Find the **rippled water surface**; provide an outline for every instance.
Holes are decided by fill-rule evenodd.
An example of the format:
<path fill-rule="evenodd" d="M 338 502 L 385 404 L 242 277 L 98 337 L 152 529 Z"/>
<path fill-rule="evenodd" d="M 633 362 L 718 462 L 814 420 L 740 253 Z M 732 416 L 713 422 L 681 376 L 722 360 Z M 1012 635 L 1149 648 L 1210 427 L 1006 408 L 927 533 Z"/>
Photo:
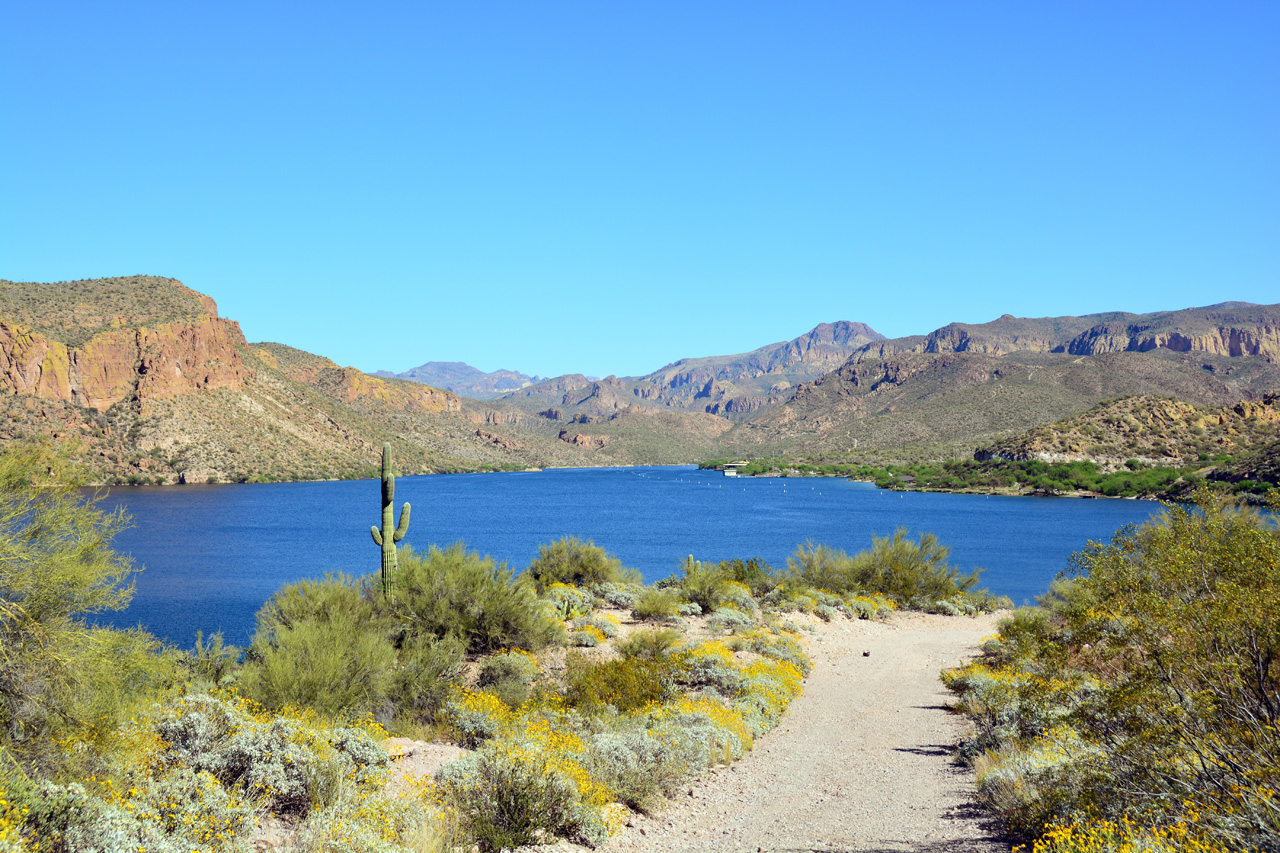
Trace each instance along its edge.
<path fill-rule="evenodd" d="M 405 542 L 418 549 L 457 542 L 521 570 L 536 556 L 538 546 L 567 534 L 593 540 L 652 581 L 673 573 L 686 554 L 701 560 L 758 557 L 779 568 L 800 542 L 811 541 L 854 552 L 898 527 L 936 534 L 962 570 L 983 567 L 982 585 L 1022 603 L 1043 592 L 1071 554 L 1090 540 L 1109 539 L 1120 526 L 1145 520 L 1161 510 L 1157 503 L 1119 500 L 1044 499 L 885 492 L 866 484 L 834 479 L 734 479 L 688 467 L 643 467 L 401 477 L 396 480 L 396 505 L 412 502 L 411 524 Z M 131 608 L 110 618 L 115 625 L 141 625 L 177 644 L 189 646 L 196 631 L 223 631 L 228 642 L 244 645 L 252 633 L 254 613 L 281 584 L 333 572 L 365 574 L 379 570 L 380 553 L 368 529 L 380 521 L 380 488 L 378 480 L 341 482 L 114 489 L 104 505 L 124 505 L 136 525 L 115 541 L 143 567 Z"/>

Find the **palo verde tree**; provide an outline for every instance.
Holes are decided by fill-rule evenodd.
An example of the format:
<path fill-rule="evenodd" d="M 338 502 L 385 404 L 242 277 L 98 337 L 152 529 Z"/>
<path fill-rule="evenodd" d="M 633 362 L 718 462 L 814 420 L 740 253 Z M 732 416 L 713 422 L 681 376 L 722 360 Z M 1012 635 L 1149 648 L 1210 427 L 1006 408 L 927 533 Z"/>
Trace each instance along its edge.
<path fill-rule="evenodd" d="M 155 654 L 156 640 L 140 631 L 118 631 L 91 627 L 84 617 L 125 607 L 133 594 L 131 560 L 110 550 L 110 542 L 129 521 L 122 512 L 104 512 L 97 500 L 76 490 L 79 481 L 68 451 L 57 451 L 45 443 L 12 443 L 0 455 L 0 752 L 7 748 L 22 759 L 38 763 L 49 757 L 41 749 L 51 743 L 50 731 L 89 719 L 104 720 L 146 682 L 164 678 L 165 660 Z"/>

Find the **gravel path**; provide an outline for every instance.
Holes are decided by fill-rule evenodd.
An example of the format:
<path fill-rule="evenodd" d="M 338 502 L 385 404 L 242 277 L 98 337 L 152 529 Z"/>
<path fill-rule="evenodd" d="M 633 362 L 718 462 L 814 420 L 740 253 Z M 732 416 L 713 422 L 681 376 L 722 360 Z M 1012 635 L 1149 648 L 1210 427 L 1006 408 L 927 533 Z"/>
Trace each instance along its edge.
<path fill-rule="evenodd" d="M 607 853 L 669 851 L 925 851 L 929 853 L 989 853 L 1006 850 L 972 805 L 972 775 L 951 763 L 950 755 L 964 722 L 944 709 L 948 695 L 938 680 L 938 671 L 975 652 L 981 638 L 995 631 L 996 616 L 970 618 L 898 613 L 889 622 L 843 621 L 821 626 L 806 644 L 815 664 L 802 696 L 795 700 L 778 729 L 756 742 L 754 751 L 734 765 L 709 771 L 687 785 L 674 803 L 653 816 L 638 818 L 603 848 Z"/>

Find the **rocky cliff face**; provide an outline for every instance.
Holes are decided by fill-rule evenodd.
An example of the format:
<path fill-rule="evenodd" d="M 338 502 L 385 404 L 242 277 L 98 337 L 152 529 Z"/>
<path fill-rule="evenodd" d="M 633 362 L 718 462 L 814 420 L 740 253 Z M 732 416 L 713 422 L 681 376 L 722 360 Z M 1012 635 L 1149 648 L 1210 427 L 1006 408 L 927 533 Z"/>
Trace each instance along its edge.
<path fill-rule="evenodd" d="M 1107 352 L 1144 352 L 1156 349 L 1166 349 L 1179 352 L 1199 352 L 1230 357 L 1255 356 L 1280 357 L 1280 323 L 1262 323 L 1249 327 L 1225 325 L 1198 334 L 1173 331 L 1155 331 L 1138 324 L 1115 325 L 1105 324 L 1093 327 L 1055 350 L 1076 355 L 1094 355 Z"/>
<path fill-rule="evenodd" d="M 852 354 L 850 362 L 885 359 L 904 353 L 936 354 L 963 353 L 1002 356 L 1017 352 L 1058 353 L 1081 356 L 1120 352 L 1146 352 L 1159 349 L 1234 357 L 1251 356 L 1280 357 L 1280 305 L 1254 305 L 1246 303 L 1224 303 L 1220 305 L 1140 315 L 1117 312 L 1076 317 L 1018 318 L 1007 314 L 986 324 L 951 323 L 928 334 L 868 343 Z"/>
<path fill-rule="evenodd" d="M 73 347 L 0 318 L 0 390 L 13 394 L 70 403 L 103 411 L 126 397 L 135 396 L 145 411 L 148 402 L 196 390 L 241 389 L 247 374 L 238 349 L 246 343 L 237 323 L 216 317 L 216 307 L 212 313 L 194 319 L 141 328 L 113 330 L 96 334 L 81 346 Z"/>

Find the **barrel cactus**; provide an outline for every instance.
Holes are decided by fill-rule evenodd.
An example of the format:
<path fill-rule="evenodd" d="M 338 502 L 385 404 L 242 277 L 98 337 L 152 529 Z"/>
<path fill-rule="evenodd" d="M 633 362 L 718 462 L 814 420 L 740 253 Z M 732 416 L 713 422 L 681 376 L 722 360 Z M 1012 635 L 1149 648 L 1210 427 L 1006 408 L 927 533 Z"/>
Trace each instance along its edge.
<path fill-rule="evenodd" d="M 396 545 L 406 535 L 410 519 L 410 504 L 406 502 L 402 507 L 398 524 L 393 528 L 393 501 L 395 485 L 391 459 L 391 447 L 389 443 L 384 444 L 382 458 L 382 527 L 371 526 L 372 539 L 382 549 L 381 566 L 381 582 L 384 596 L 390 597 L 392 578 L 398 567 L 398 562 Z"/>

